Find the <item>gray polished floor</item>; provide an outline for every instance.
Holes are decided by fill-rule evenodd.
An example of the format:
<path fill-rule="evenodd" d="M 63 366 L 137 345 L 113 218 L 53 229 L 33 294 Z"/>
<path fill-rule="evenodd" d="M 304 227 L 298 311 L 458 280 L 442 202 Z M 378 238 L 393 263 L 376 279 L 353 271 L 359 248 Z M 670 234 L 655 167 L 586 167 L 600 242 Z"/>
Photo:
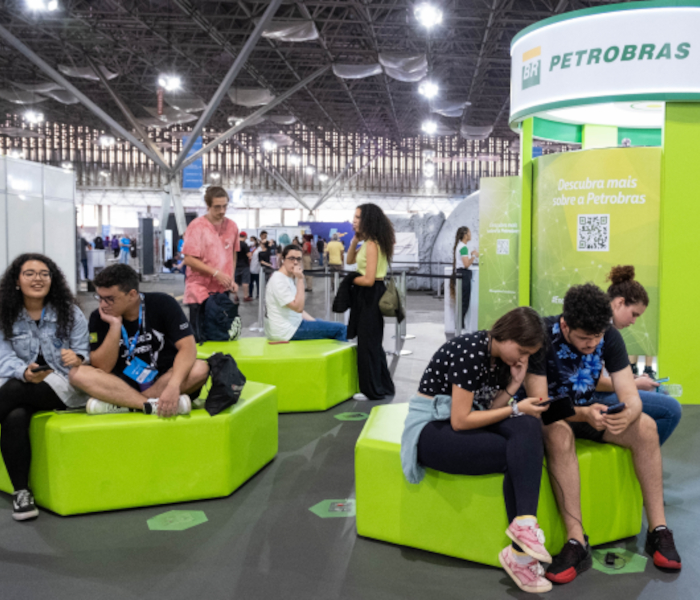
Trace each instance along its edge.
<path fill-rule="evenodd" d="M 229 498 L 178 505 L 63 518 L 43 511 L 37 521 L 19 524 L 12 521 L 9 496 L 0 494 L 0 598 L 95 600 L 167 599 L 316 600 L 394 600 L 435 598 L 446 599 L 525 597 L 499 569 L 357 537 L 353 518 L 320 519 L 308 509 L 324 499 L 353 498 L 353 447 L 364 422 L 340 422 L 333 417 L 341 412 L 369 410 L 368 404 L 348 401 L 324 413 L 280 415 L 280 452 L 274 461 Z M 588 598 L 619 600 L 623 598 L 695 598 L 700 588 L 700 558 L 693 556 L 700 533 L 700 437 L 700 408 L 688 406 L 679 428 L 663 449 L 667 512 L 685 565 L 680 575 L 663 574 L 648 563 L 644 573 L 610 576 L 593 570 L 548 594 L 549 598 Z M 422 293 L 409 294 L 407 332 L 417 337 L 403 346 L 414 353 L 397 360 L 394 374 L 397 387 L 395 402 L 404 402 L 414 390 L 430 356 L 445 339 L 442 328 L 442 302 Z M 146 520 L 171 509 L 203 510 L 209 521 L 185 531 L 149 531 Z M 181 296 L 182 281 L 145 284 L 144 291 L 158 290 Z M 323 294 L 312 293 L 308 306 L 312 315 L 324 316 Z M 248 327 L 254 321 L 257 303 L 241 305 L 241 316 Z M 642 535 L 617 544 L 642 553 Z M 385 348 L 393 348 L 393 326 L 387 324 Z M 94 308 L 94 302 L 85 294 L 80 298 L 85 311 Z"/>

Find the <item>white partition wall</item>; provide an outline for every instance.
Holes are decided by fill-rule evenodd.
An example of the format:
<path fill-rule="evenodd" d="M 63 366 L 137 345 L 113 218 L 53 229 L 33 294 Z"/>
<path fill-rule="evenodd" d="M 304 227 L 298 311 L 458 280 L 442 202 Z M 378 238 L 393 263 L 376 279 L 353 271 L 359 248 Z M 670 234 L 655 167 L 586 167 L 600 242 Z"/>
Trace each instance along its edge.
<path fill-rule="evenodd" d="M 17 255 L 27 252 L 41 252 L 52 258 L 63 271 L 73 292 L 76 290 L 76 229 L 74 199 L 75 193 L 74 174 L 61 169 L 27 161 L 0 157 L 0 231 L 5 239 L 0 240 L 0 267 L 3 271 Z"/>

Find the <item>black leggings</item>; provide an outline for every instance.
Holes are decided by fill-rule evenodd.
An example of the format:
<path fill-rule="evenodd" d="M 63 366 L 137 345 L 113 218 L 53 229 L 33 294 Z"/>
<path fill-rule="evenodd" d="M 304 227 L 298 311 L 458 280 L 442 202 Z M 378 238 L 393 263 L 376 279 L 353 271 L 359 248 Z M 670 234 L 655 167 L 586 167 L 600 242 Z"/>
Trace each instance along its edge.
<path fill-rule="evenodd" d="M 470 303 L 472 280 L 472 272 L 467 269 L 458 269 L 458 272 L 461 273 L 462 301 L 462 320 L 463 328 L 467 313 L 469 309 Z M 456 335 L 461 334 L 458 331 Z"/>
<path fill-rule="evenodd" d="M 509 524 L 516 516 L 537 515 L 538 502 L 543 464 L 543 447 L 541 421 L 534 417 L 525 415 L 507 419 L 485 428 L 455 432 L 448 421 L 433 421 L 425 426 L 419 438 L 418 451 L 418 460 L 421 465 L 446 473 L 461 475 L 482 475 L 498 473 L 505 473 L 503 491 Z"/>
<path fill-rule="evenodd" d="M 28 488 L 28 483 L 31 458 L 31 448 L 29 434 L 29 428 L 32 415 L 37 412 L 46 410 L 65 409 L 66 407 L 47 383 L 43 382 L 37 384 L 25 382 L 15 379 L 10 379 L 0 389 L 0 450 L 10 479 L 15 491 Z"/>

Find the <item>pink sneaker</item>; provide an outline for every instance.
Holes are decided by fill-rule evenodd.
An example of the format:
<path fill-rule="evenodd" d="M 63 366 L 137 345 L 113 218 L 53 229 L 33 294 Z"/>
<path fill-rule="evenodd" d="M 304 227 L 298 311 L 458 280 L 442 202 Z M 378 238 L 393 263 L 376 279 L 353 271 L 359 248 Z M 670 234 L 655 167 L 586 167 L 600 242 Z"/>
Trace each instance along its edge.
<path fill-rule="evenodd" d="M 537 561 L 533 559 L 528 563 L 524 564 L 520 564 L 514 559 L 511 546 L 508 546 L 499 553 L 499 561 L 504 569 L 520 589 L 529 593 L 543 593 L 552 590 L 552 583 L 544 577 L 544 569 Z"/>
<path fill-rule="evenodd" d="M 544 546 L 545 540 L 544 532 L 540 529 L 537 523 L 531 526 L 521 526 L 515 518 L 506 531 L 506 535 L 524 550 L 523 551 L 537 560 L 543 562 L 548 563 L 552 563 L 552 558 Z"/>

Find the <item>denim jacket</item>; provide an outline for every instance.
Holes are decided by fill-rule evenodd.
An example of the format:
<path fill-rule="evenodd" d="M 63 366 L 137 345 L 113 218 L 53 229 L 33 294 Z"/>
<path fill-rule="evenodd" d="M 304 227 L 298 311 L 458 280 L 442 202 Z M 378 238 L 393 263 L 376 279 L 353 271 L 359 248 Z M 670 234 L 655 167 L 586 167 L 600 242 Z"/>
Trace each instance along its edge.
<path fill-rule="evenodd" d="M 429 422 L 449 419 L 451 413 L 452 397 L 440 394 L 431 399 L 416 394 L 409 400 L 409 411 L 406 418 L 401 443 L 401 457 L 402 469 L 409 483 L 416 484 L 421 482 L 425 474 L 425 469 L 418 462 L 418 444 L 421 432 Z"/>
<path fill-rule="evenodd" d="M 73 306 L 74 321 L 68 339 L 60 339 L 56 337 L 57 323 L 57 314 L 51 305 L 47 305 L 39 326 L 34 322 L 24 308 L 13 326 L 13 336 L 7 340 L 0 329 L 0 385 L 12 377 L 24 381 L 24 374 L 29 364 L 36 361 L 40 350 L 46 362 L 55 372 L 67 379 L 69 369 L 61 361 L 61 349 L 70 349 L 87 359 L 89 355 L 89 337 L 87 320 L 78 306 Z"/>

